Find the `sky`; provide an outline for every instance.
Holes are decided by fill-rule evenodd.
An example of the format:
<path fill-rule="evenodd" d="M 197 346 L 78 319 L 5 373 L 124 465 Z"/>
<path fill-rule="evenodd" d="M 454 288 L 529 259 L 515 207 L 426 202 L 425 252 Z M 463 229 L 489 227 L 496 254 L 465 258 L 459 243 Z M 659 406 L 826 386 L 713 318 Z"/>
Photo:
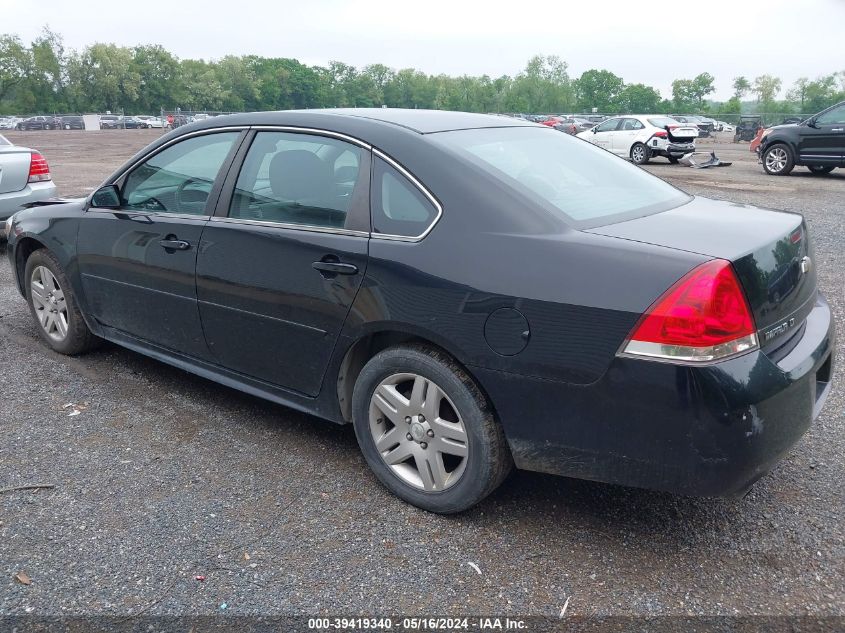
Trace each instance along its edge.
<path fill-rule="evenodd" d="M 845 70 L 845 0 L 712 0 L 702 1 L 630 0 L 604 0 L 600 2 L 544 2 L 432 0 L 411 3 L 400 0 L 262 0 L 193 0 L 130 2 L 87 0 L 0 0 L 0 33 L 15 33 L 28 42 L 46 25 L 64 36 L 66 47 L 78 49 L 100 41 L 122 45 L 160 44 L 180 58 L 218 59 L 229 54 L 292 57 L 310 65 L 336 60 L 359 67 L 378 62 L 396 69 L 411 67 L 433 74 L 516 75 L 534 54 L 557 55 L 567 62 L 572 78 L 591 68 L 608 69 L 629 83 L 644 83 L 659 89 L 664 97 L 671 97 L 671 80 L 693 77 L 706 70 L 716 77 L 716 91 L 711 97 L 722 101 L 730 97 L 732 79 L 740 74 L 751 79 L 766 72 L 783 78 L 784 91 L 800 76 L 813 77 Z"/>

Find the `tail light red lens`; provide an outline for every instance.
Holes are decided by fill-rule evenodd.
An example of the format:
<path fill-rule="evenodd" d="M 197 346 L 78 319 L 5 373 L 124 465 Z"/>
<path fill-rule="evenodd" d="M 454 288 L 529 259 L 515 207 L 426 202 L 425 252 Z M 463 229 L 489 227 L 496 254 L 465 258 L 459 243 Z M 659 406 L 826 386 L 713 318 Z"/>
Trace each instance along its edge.
<path fill-rule="evenodd" d="M 654 137 L 663 138 L 668 138 L 668 133 L 665 131 L 658 131 L 653 134 Z"/>
<path fill-rule="evenodd" d="M 45 158 L 40 153 L 34 152 L 31 155 L 31 159 L 28 180 L 29 183 L 35 183 L 52 180 L 48 164 Z"/>
<path fill-rule="evenodd" d="M 646 311 L 623 348 L 624 354 L 690 362 L 707 362 L 721 359 L 741 353 L 757 347 L 756 327 L 746 297 L 730 263 L 726 260 L 716 259 L 696 267 L 675 284 Z"/>

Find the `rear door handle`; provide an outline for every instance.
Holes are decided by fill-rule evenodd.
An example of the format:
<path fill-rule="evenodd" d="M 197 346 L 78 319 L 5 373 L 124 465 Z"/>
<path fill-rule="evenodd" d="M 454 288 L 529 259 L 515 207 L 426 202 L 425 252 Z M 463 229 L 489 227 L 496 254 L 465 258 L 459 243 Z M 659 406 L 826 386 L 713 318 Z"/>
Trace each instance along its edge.
<path fill-rule="evenodd" d="M 358 273 L 358 267 L 352 264 L 329 261 L 317 261 L 312 263 L 313 268 L 321 272 L 321 274 L 327 273 L 332 274 L 353 275 Z"/>
<path fill-rule="evenodd" d="M 159 241 L 160 246 L 168 250 L 186 250 L 190 249 L 190 243 L 186 241 L 177 239 L 174 237 L 167 236 L 169 237 Z"/>
<path fill-rule="evenodd" d="M 845 131 L 845 128 L 836 128 L 832 129 L 832 132 L 841 132 Z"/>

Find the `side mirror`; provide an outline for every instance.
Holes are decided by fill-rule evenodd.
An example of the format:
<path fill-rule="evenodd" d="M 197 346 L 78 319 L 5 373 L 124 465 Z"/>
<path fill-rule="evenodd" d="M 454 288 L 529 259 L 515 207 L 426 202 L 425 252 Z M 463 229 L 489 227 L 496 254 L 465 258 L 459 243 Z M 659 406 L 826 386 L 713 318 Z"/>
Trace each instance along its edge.
<path fill-rule="evenodd" d="M 120 195 L 117 185 L 106 185 L 97 190 L 92 196 L 90 205 L 92 208 L 111 209 L 118 209 L 121 205 Z"/>
<path fill-rule="evenodd" d="M 591 127 L 591 132 L 594 134 L 596 134 L 597 130 L 597 126 L 592 128 Z"/>
<path fill-rule="evenodd" d="M 807 126 L 811 127 L 812 128 L 818 128 L 818 124 L 815 118 L 814 117 L 809 119 L 806 122 Z"/>

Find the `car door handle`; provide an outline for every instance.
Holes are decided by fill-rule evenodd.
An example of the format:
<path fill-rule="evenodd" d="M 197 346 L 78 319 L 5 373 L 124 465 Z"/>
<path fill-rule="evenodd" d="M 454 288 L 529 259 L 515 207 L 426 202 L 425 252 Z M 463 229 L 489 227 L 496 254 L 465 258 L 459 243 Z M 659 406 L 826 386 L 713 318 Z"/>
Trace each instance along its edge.
<path fill-rule="evenodd" d="M 312 264 L 313 268 L 319 271 L 323 274 L 327 273 L 332 274 L 353 275 L 358 273 L 358 267 L 352 264 L 332 261 L 317 261 Z"/>
<path fill-rule="evenodd" d="M 173 238 L 169 236 L 167 238 L 159 241 L 160 246 L 168 250 L 186 250 L 190 249 L 190 243 L 186 241 Z"/>
<path fill-rule="evenodd" d="M 845 131 L 845 128 L 836 128 L 832 129 L 832 132 L 841 132 Z"/>

